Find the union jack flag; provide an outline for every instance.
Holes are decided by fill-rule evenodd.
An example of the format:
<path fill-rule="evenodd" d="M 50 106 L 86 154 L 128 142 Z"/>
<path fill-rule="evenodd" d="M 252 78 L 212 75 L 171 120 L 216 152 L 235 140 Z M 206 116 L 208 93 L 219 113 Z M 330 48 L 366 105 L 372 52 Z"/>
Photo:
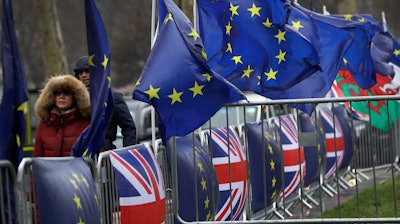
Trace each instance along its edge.
<path fill-rule="evenodd" d="M 274 118 L 275 127 L 277 128 L 280 134 L 281 141 L 283 153 L 284 171 L 284 192 L 280 195 L 280 199 L 286 198 L 299 189 L 300 183 L 304 180 L 306 169 L 304 155 L 304 147 L 299 145 L 298 138 L 298 128 L 295 120 L 292 114 L 282 116 Z"/>
<path fill-rule="evenodd" d="M 327 107 L 319 109 L 320 116 L 322 120 L 322 126 L 325 130 L 326 150 L 327 155 L 326 156 L 326 169 L 324 178 L 327 179 L 336 171 L 337 167 L 340 167 L 343 161 L 344 147 L 344 139 L 343 132 L 338 119 L 334 119 L 332 113 Z"/>
<path fill-rule="evenodd" d="M 165 222 L 166 207 L 165 204 L 165 191 L 163 178 L 160 167 L 152 152 L 151 146 L 146 143 L 132 149 L 111 151 L 110 154 L 111 163 L 114 169 L 115 175 L 117 181 L 121 215 L 121 223 L 161 223 Z"/>
<path fill-rule="evenodd" d="M 218 210 L 215 219 L 216 221 L 237 220 L 241 217 L 245 207 L 247 195 L 247 175 L 246 158 L 238 135 L 233 125 L 227 128 L 216 128 L 211 131 L 211 146 L 213 159 L 212 160 L 217 174 L 219 186 L 220 196 Z"/>

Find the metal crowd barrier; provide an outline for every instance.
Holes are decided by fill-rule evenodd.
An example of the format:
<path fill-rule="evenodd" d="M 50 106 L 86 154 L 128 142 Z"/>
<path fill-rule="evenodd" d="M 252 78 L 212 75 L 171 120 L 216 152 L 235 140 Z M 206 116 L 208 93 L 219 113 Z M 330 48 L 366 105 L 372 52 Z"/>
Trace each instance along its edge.
<path fill-rule="evenodd" d="M 40 223 L 39 216 L 39 206 L 37 200 L 37 192 L 35 188 L 35 184 L 33 178 L 33 174 L 32 165 L 34 158 L 27 157 L 22 159 L 21 163 L 19 165 L 17 173 L 17 188 L 18 214 L 19 222 L 17 223 L 25 224 Z M 95 165 L 92 159 L 84 158 L 89 167 L 94 180 L 96 179 Z M 46 157 L 45 160 L 58 161 L 67 161 L 75 158 L 73 157 Z M 63 192 L 48 192 L 56 194 Z"/>
<path fill-rule="evenodd" d="M 0 198 L 0 203 L 1 223 L 18 223 L 18 218 L 16 202 L 16 186 L 15 184 L 16 180 L 16 176 L 15 169 L 11 162 L 4 160 L 0 161 L 0 193 L 1 191 Z"/>
<path fill-rule="evenodd" d="M 370 102 L 384 102 L 400 100 L 399 96 L 386 96 L 382 97 L 361 97 L 357 98 L 286 100 L 231 104 L 220 110 L 225 110 L 222 118 L 212 119 L 199 129 L 185 137 L 174 137 L 165 145 L 158 139 L 152 147 L 154 155 L 160 165 L 165 189 L 165 223 L 340 223 L 400 223 L 398 215 L 397 192 L 399 185 L 394 179 L 400 170 L 399 165 L 399 121 L 395 122 L 388 131 L 381 131 L 371 126 L 372 121 L 357 121 L 352 113 L 347 113 L 347 120 L 341 120 L 342 116 L 336 109 L 344 108 L 341 103 Z M 110 158 L 110 152 L 101 152 L 95 163 L 89 162 L 100 199 L 101 212 L 103 223 L 122 223 L 118 183 Z M 19 166 L 16 185 L 18 202 L 16 211 L 20 223 L 36 223 L 36 202 L 33 196 L 35 191 L 32 177 L 32 159 L 26 157 Z M 360 216 L 360 195 L 366 189 L 373 189 L 375 209 L 372 217 Z M 380 201 L 377 189 L 379 183 L 392 180 L 392 200 L 385 202 Z M 341 208 L 351 198 L 357 198 L 357 203 L 353 217 L 343 217 Z M 14 182 L 15 176 L 7 164 L 0 163 L 1 168 L 7 170 L 5 177 L 2 171 L 2 187 L 3 193 L 5 188 L 4 181 Z M 296 109 L 303 104 L 318 105 L 314 113 L 309 116 Z M 390 203 L 392 209 L 390 217 L 381 217 L 381 203 Z M 9 211 L 11 205 L 6 203 L 1 205 L 2 223 L 6 223 L 7 215 L 2 211 Z M 325 218 L 323 213 L 333 208 L 338 208 L 337 216 L 333 218 Z M 136 145 L 115 150 L 120 151 L 134 149 Z M 258 109 L 257 116 L 247 114 Z M 11 189 L 5 197 L 12 197 Z M 388 113 L 387 118 L 398 115 Z"/>

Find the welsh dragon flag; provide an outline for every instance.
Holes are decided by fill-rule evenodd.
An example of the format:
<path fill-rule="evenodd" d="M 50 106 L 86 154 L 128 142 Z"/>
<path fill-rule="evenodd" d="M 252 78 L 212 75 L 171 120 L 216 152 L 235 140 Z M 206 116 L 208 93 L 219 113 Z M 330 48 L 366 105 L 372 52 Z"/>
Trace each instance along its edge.
<path fill-rule="evenodd" d="M 393 80 L 390 76 L 384 76 L 378 73 L 376 75 L 377 84 L 368 89 L 363 89 L 359 87 L 353 78 L 350 72 L 346 70 L 340 70 L 332 87 L 332 92 L 335 97 L 366 96 L 391 95 L 399 94 L 399 84 Z M 353 114 L 355 118 L 359 118 L 365 120 L 369 120 L 371 125 L 383 131 L 388 131 L 391 126 L 400 116 L 400 101 L 391 100 L 389 101 L 373 101 L 369 102 L 365 101 L 355 102 L 351 104 L 352 109 L 355 113 Z M 350 104 L 345 104 L 346 108 L 350 110 Z"/>

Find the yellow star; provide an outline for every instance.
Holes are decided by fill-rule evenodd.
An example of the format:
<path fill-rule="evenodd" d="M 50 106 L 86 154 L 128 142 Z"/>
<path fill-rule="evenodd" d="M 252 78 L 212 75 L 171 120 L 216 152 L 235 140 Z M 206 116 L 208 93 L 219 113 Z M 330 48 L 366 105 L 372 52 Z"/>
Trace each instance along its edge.
<path fill-rule="evenodd" d="M 73 171 L 72 176 L 74 177 L 79 184 L 80 181 L 79 176 L 75 173 Z"/>
<path fill-rule="evenodd" d="M 350 14 L 346 14 L 345 16 L 344 14 L 345 20 L 352 21 L 352 17 L 354 17 Z"/>
<path fill-rule="evenodd" d="M 93 61 L 95 55 L 90 55 L 88 58 L 88 64 L 93 67 L 95 67 L 95 65 Z"/>
<path fill-rule="evenodd" d="M 343 61 L 346 66 L 348 63 L 348 62 L 346 58 L 343 58 Z"/>
<path fill-rule="evenodd" d="M 88 189 L 90 186 L 87 179 L 84 177 L 82 177 L 82 181 L 84 182 Z"/>
<path fill-rule="evenodd" d="M 82 219 L 83 218 L 79 217 L 79 222 L 76 224 L 85 224 Z"/>
<path fill-rule="evenodd" d="M 196 95 L 200 94 L 198 95 L 203 95 L 202 90 L 204 87 L 204 85 L 198 85 L 197 81 L 195 81 L 195 83 L 193 87 L 188 89 L 191 90 L 193 93 L 193 99 Z"/>
<path fill-rule="evenodd" d="M 207 195 L 206 198 L 204 201 L 204 209 L 210 208 L 209 207 L 209 205 L 210 201 Z"/>
<path fill-rule="evenodd" d="M 275 170 L 275 161 L 274 163 L 273 159 L 271 159 L 270 164 L 271 170 Z"/>
<path fill-rule="evenodd" d="M 230 4 L 230 8 L 229 9 L 231 12 L 231 17 L 233 17 L 235 15 L 239 16 L 238 12 L 237 11 L 239 7 L 240 6 L 234 6 L 231 2 Z"/>
<path fill-rule="evenodd" d="M 270 154 L 273 154 L 273 149 L 271 145 L 269 143 L 268 147 Z"/>
<path fill-rule="evenodd" d="M 264 73 L 267 77 L 267 81 L 271 79 L 277 80 L 276 79 L 276 73 L 277 75 L 278 71 L 273 71 L 271 67 L 270 70 L 268 73 L 264 72 Z"/>
<path fill-rule="evenodd" d="M 393 53 L 395 56 L 399 56 L 400 54 L 400 49 L 395 49 Z"/>
<path fill-rule="evenodd" d="M 275 187 L 277 180 L 275 176 L 274 176 L 272 180 L 272 187 Z"/>
<path fill-rule="evenodd" d="M 231 32 L 232 27 L 230 23 L 230 20 L 226 26 L 225 25 L 226 31 L 226 35 L 230 35 L 230 30 Z"/>
<path fill-rule="evenodd" d="M 284 36 L 286 32 L 287 31 L 282 32 L 281 30 L 278 30 L 278 34 L 274 36 L 274 37 L 278 39 L 278 42 L 280 45 L 281 41 L 286 41 L 285 37 Z"/>
<path fill-rule="evenodd" d="M 140 84 L 141 78 L 143 77 L 139 77 L 139 78 L 136 83 L 136 86 L 139 86 Z"/>
<path fill-rule="evenodd" d="M 104 59 L 102 63 L 101 63 L 103 66 L 105 70 L 107 66 L 109 60 L 105 54 L 104 55 Z"/>
<path fill-rule="evenodd" d="M 261 80 L 261 76 L 257 76 L 257 79 L 260 80 Z M 260 85 L 260 81 L 259 82 L 258 80 L 257 85 Z"/>
<path fill-rule="evenodd" d="M 286 61 L 285 58 L 286 52 L 282 52 L 281 48 L 279 51 L 280 51 L 278 55 L 275 57 L 278 59 L 278 63 L 279 65 L 282 61 Z"/>
<path fill-rule="evenodd" d="M 196 30 L 191 27 L 191 33 L 190 33 L 187 35 L 193 37 L 194 41 L 198 40 L 196 39 L 199 38 L 199 35 L 196 31 Z"/>
<path fill-rule="evenodd" d="M 202 186 L 202 190 L 207 190 L 207 183 L 205 179 L 203 177 L 201 183 Z"/>
<path fill-rule="evenodd" d="M 197 165 L 198 166 L 200 171 L 203 172 L 204 172 L 204 170 L 201 162 L 198 162 Z"/>
<path fill-rule="evenodd" d="M 235 61 L 235 65 L 239 63 L 242 64 L 243 64 L 241 60 L 241 56 L 233 56 L 231 60 L 234 60 Z"/>
<path fill-rule="evenodd" d="M 171 104 L 172 105 L 176 102 L 182 102 L 182 100 L 180 98 L 183 93 L 184 92 L 177 92 L 175 88 L 173 88 L 173 93 L 167 96 L 172 99 Z"/>
<path fill-rule="evenodd" d="M 209 73 L 202 74 L 203 77 L 207 77 L 206 78 L 209 83 L 212 77 Z"/>
<path fill-rule="evenodd" d="M 82 209 L 82 205 L 81 204 L 80 199 L 74 192 L 74 198 L 73 199 L 75 202 L 77 206 L 77 209 Z"/>
<path fill-rule="evenodd" d="M 206 216 L 206 221 L 210 221 L 211 219 L 211 215 L 210 211 L 209 211 Z"/>
<path fill-rule="evenodd" d="M 272 201 L 273 200 L 276 199 L 277 195 L 277 193 L 278 192 L 274 191 L 271 196 Z"/>
<path fill-rule="evenodd" d="M 74 179 L 70 179 L 71 184 L 73 185 L 75 189 L 79 189 L 79 188 L 75 180 Z"/>
<path fill-rule="evenodd" d="M 164 24 L 167 24 L 168 22 L 173 20 L 172 14 L 170 13 L 169 12 L 164 20 Z"/>
<path fill-rule="evenodd" d="M 262 7 L 255 7 L 257 6 L 253 3 L 251 8 L 246 9 L 251 12 L 251 17 L 255 16 L 256 15 L 260 16 L 259 10 L 260 12 L 261 8 Z"/>
<path fill-rule="evenodd" d="M 144 92 L 149 95 L 149 100 L 152 100 L 154 98 L 160 99 L 158 95 L 158 90 L 159 92 L 160 88 L 155 88 L 151 85 L 150 84 L 150 89 Z"/>
<path fill-rule="evenodd" d="M 251 73 L 255 70 L 251 69 L 250 65 L 249 64 L 246 70 L 243 70 L 243 73 L 242 78 L 246 76 L 246 77 L 250 78 Z"/>
<path fill-rule="evenodd" d="M 358 21 L 362 23 L 365 22 L 365 18 L 361 17 L 363 18 L 358 19 Z"/>
<path fill-rule="evenodd" d="M 207 54 L 204 48 L 202 48 L 202 53 L 201 51 L 202 56 L 206 61 L 207 59 Z"/>
<path fill-rule="evenodd" d="M 225 52 L 229 52 L 232 53 L 232 47 L 230 43 L 227 43 L 227 48 Z"/>
<path fill-rule="evenodd" d="M 269 18 L 267 18 L 265 22 L 261 23 L 268 28 L 271 28 L 272 24 L 273 23 L 269 21 Z"/>
<path fill-rule="evenodd" d="M 292 27 L 293 27 L 298 31 L 301 29 L 299 28 L 303 28 L 305 27 L 301 25 L 301 21 L 296 21 L 298 22 L 292 21 Z"/>

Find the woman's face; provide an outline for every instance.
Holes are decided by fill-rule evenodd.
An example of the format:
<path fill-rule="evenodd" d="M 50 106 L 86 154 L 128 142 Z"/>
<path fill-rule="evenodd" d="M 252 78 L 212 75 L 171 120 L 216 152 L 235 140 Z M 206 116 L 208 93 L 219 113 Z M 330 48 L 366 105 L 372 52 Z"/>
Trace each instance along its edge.
<path fill-rule="evenodd" d="M 55 104 L 57 108 L 61 111 L 65 111 L 71 108 L 73 104 L 73 97 L 71 92 L 65 91 L 57 91 L 54 93 L 55 97 Z"/>

